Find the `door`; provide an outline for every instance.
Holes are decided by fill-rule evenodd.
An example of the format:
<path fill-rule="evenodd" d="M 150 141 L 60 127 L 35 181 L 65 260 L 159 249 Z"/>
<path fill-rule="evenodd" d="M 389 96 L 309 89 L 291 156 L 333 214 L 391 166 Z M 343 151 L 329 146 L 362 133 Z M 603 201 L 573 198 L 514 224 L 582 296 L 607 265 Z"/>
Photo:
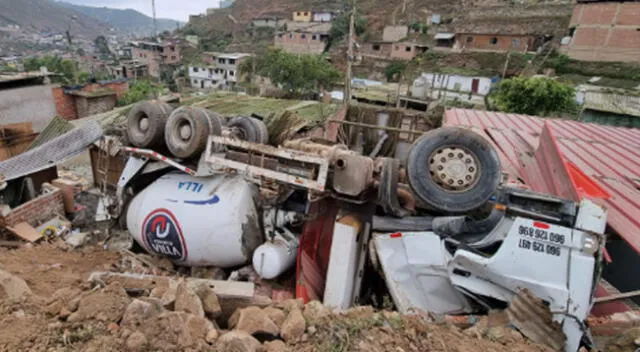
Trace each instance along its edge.
<path fill-rule="evenodd" d="M 205 87 L 205 81 L 203 80 L 201 80 L 200 84 L 201 82 L 201 89 L 204 89 Z"/>
<path fill-rule="evenodd" d="M 474 78 L 472 81 L 472 89 L 471 87 L 472 93 L 477 94 L 479 89 L 479 79 Z"/>

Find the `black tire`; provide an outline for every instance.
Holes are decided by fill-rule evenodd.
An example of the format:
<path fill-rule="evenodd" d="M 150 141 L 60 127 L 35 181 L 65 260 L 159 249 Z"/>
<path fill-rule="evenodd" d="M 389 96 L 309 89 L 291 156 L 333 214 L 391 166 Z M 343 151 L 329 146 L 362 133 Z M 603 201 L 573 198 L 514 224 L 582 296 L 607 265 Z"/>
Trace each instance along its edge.
<path fill-rule="evenodd" d="M 173 109 L 169 104 L 159 101 L 144 101 L 138 103 L 132 107 L 127 118 L 127 133 L 128 139 L 133 146 L 144 148 L 162 148 L 164 144 L 164 137 L 165 125 Z"/>
<path fill-rule="evenodd" d="M 268 132 L 266 132 L 266 125 L 263 130 L 260 124 L 264 125 L 261 121 L 248 117 L 236 117 L 230 120 L 228 127 L 236 129 L 235 137 L 241 140 L 254 143 L 263 143 L 266 134 L 267 143 L 268 141 Z"/>
<path fill-rule="evenodd" d="M 269 134 L 268 129 L 266 125 L 262 120 L 252 117 L 250 119 L 259 132 L 259 137 L 257 142 L 256 143 L 264 144 L 268 144 L 269 142 Z"/>
<path fill-rule="evenodd" d="M 165 127 L 165 137 L 167 146 L 171 154 L 176 157 L 185 159 L 199 156 L 206 149 L 207 140 L 209 135 L 213 135 L 220 136 L 222 131 L 222 118 L 218 115 L 212 112 L 202 108 L 188 107 L 181 107 L 174 111 L 169 118 Z"/>
<path fill-rule="evenodd" d="M 501 169 L 499 157 L 492 145 L 481 136 L 469 130 L 453 127 L 446 127 L 427 132 L 413 144 L 408 158 L 407 167 L 408 180 L 413 191 L 419 199 L 434 210 L 450 213 L 464 213 L 477 208 L 485 204 L 496 190 L 500 182 L 501 176 Z M 432 176 L 430 169 L 433 155 L 438 151 L 450 146 L 452 148 L 463 148 L 474 156 L 479 164 L 480 170 L 474 184 L 467 189 L 455 191 L 449 190 L 436 182 Z"/>

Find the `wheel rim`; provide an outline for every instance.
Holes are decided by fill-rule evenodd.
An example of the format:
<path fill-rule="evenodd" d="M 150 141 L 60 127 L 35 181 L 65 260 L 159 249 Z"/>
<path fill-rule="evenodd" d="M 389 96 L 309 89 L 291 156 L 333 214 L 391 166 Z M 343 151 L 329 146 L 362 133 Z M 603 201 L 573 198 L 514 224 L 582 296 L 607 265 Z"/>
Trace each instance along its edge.
<path fill-rule="evenodd" d="M 463 192 L 474 187 L 477 183 L 481 174 L 481 165 L 474 153 L 463 147 L 457 146 L 448 146 L 437 149 L 429 158 L 429 171 L 433 181 L 446 191 L 451 192 Z"/>

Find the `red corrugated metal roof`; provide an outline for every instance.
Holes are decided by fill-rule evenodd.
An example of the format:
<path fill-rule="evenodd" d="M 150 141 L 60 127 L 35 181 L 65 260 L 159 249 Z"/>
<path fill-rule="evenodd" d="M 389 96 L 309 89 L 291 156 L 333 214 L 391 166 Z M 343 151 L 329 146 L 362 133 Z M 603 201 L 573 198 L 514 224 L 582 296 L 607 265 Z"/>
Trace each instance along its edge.
<path fill-rule="evenodd" d="M 609 210 L 608 224 L 614 230 L 633 248 L 640 253 L 640 180 L 640 130 L 599 125 L 559 119 L 544 119 L 531 116 L 462 109 L 450 109 L 445 114 L 444 125 L 469 127 L 485 136 L 498 150 L 504 172 L 508 174 L 512 180 L 527 178 L 522 175 L 521 153 L 535 153 L 545 121 L 550 125 L 557 139 L 560 150 L 566 159 L 571 162 L 592 178 L 612 196 L 606 202 Z"/>

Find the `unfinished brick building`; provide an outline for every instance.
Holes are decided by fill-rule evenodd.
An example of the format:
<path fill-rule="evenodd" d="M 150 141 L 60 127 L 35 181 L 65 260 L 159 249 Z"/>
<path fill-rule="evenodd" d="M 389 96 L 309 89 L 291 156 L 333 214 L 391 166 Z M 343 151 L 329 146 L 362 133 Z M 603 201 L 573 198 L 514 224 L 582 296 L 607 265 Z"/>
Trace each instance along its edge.
<path fill-rule="evenodd" d="M 640 3 L 629 1 L 620 1 L 616 2 L 608 1 L 578 0 L 574 10 L 570 25 L 573 36 L 567 50 L 567 54 L 574 59 L 589 61 L 640 61 Z"/>

